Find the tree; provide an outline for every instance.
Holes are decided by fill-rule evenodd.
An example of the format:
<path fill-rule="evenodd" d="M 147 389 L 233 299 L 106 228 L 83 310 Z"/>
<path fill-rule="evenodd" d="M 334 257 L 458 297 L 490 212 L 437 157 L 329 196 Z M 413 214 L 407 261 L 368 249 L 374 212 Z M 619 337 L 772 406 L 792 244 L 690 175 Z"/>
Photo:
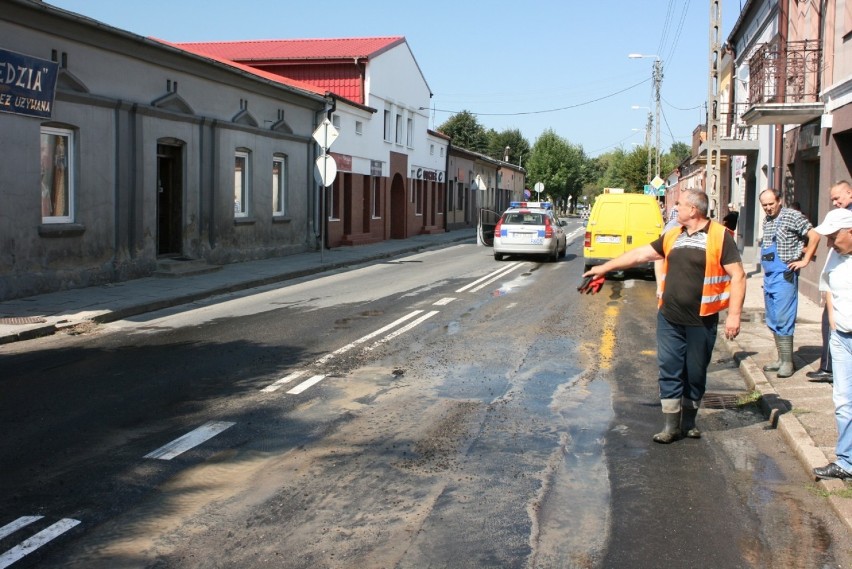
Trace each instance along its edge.
<path fill-rule="evenodd" d="M 530 143 L 524 138 L 519 129 L 508 129 L 498 133 L 492 129 L 488 133 L 488 148 L 487 155 L 498 160 L 504 160 L 506 148 L 509 147 L 509 158 L 508 162 L 519 166 L 523 166 L 523 160 L 528 159 L 530 154 Z"/>
<path fill-rule="evenodd" d="M 669 152 L 661 157 L 661 176 L 666 176 L 679 166 L 683 161 L 691 156 L 692 152 L 691 147 L 685 143 L 681 142 L 674 142 L 670 148 Z"/>
<path fill-rule="evenodd" d="M 469 111 L 465 110 L 452 116 L 444 123 L 438 127 L 438 131 L 450 137 L 453 145 L 476 152 L 486 154 L 488 149 L 488 136 L 486 130 L 478 121 L 474 114 Z"/>
<path fill-rule="evenodd" d="M 549 128 L 538 138 L 533 146 L 530 157 L 526 164 L 527 170 L 527 180 L 530 185 L 540 182 L 544 184 L 546 194 L 554 199 L 566 200 L 570 197 L 573 210 L 588 178 L 589 169 L 588 160 L 581 146 L 572 144 L 557 135 Z"/>

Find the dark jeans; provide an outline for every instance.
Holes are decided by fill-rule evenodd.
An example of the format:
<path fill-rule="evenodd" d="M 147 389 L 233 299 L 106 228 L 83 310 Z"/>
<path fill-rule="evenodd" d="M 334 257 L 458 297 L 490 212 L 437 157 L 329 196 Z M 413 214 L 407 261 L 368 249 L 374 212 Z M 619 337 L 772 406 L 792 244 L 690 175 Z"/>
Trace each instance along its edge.
<path fill-rule="evenodd" d="M 832 372 L 832 362 L 830 350 L 830 344 L 829 340 L 830 334 L 830 330 L 827 305 L 823 310 L 821 328 L 822 338 L 822 349 L 820 363 L 820 369 L 830 373 Z"/>
<path fill-rule="evenodd" d="M 718 315 L 714 318 L 706 318 L 704 326 L 686 326 L 670 323 L 658 310 L 657 325 L 657 335 L 660 399 L 680 399 L 684 398 L 694 401 L 701 401 L 706 389 L 706 376 L 717 335 Z"/>

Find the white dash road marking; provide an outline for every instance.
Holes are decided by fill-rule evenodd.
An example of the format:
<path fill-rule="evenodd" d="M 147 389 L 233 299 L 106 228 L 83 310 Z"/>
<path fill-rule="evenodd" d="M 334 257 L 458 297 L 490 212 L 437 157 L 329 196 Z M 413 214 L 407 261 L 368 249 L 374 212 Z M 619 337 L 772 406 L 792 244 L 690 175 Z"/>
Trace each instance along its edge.
<path fill-rule="evenodd" d="M 268 393 L 274 392 L 284 385 L 300 377 L 306 373 L 305 371 L 296 371 L 278 380 L 266 387 L 260 390 L 263 392 Z"/>
<path fill-rule="evenodd" d="M 231 422 L 211 421 L 207 423 L 150 453 L 143 458 L 169 460 L 214 437 L 235 424 Z"/>
<path fill-rule="evenodd" d="M 326 363 L 333 358 L 344 353 L 357 346 L 389 330 L 423 312 L 422 310 L 416 310 L 381 328 L 346 345 L 318 359 L 315 363 L 320 365 Z"/>
<path fill-rule="evenodd" d="M 43 516 L 23 516 L 1 528 L 0 529 L 0 539 L 2 539 L 24 527 L 43 518 Z"/>
<path fill-rule="evenodd" d="M 365 349 L 370 352 L 380 345 L 404 333 L 420 324 L 440 312 L 436 311 L 432 311 L 425 314 L 419 318 L 405 326 L 384 337 Z"/>
<path fill-rule="evenodd" d="M 48 527 L 4 553 L 0 558 L 0 569 L 3 569 L 11 565 L 27 555 L 79 524 L 79 520 L 65 518 Z"/>
<path fill-rule="evenodd" d="M 520 262 L 513 262 L 500 269 L 496 270 L 465 286 L 457 290 L 456 293 L 464 292 L 482 283 L 479 287 L 473 290 L 472 292 L 476 291 L 504 275 L 518 268 Z"/>
<path fill-rule="evenodd" d="M 316 384 L 326 377 L 326 375 L 315 375 L 310 378 L 287 392 L 289 394 L 299 394 Z"/>
<path fill-rule="evenodd" d="M 511 272 L 520 267 L 520 263 L 516 265 L 511 267 L 510 270 L 504 271 L 503 273 L 495 275 L 494 277 L 486 281 L 471 289 L 470 292 L 477 292 L 489 285 L 495 281 L 507 275 Z"/>
<path fill-rule="evenodd" d="M 435 306 L 443 306 L 447 305 L 457 299 L 450 297 L 445 297 L 432 304 Z"/>

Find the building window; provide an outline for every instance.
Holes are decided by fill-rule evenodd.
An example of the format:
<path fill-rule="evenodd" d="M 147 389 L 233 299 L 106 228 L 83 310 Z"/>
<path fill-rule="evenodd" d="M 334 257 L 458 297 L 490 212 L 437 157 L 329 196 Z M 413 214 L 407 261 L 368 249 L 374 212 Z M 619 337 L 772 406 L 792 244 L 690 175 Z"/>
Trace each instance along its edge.
<path fill-rule="evenodd" d="M 409 148 L 413 147 L 414 122 L 413 117 L 410 112 L 407 120 L 406 143 Z"/>
<path fill-rule="evenodd" d="M 418 180 L 415 183 L 416 190 L 416 194 L 415 211 L 416 215 L 422 215 L 422 203 L 423 199 L 422 182 Z"/>
<path fill-rule="evenodd" d="M 363 125 L 362 121 L 356 121 L 355 124 L 355 133 L 359 135 L 363 134 Z"/>
<path fill-rule="evenodd" d="M 374 176 L 373 180 L 371 196 L 371 205 L 372 217 L 377 219 L 381 217 L 381 178 Z"/>
<path fill-rule="evenodd" d="M 403 129 L 402 114 L 396 114 L 395 130 L 396 132 L 395 137 L 395 141 L 398 145 L 403 143 Z"/>
<path fill-rule="evenodd" d="M 454 192 L 453 187 L 454 183 L 452 181 L 448 181 L 447 186 L 447 194 L 448 210 L 450 211 L 454 210 Z"/>
<path fill-rule="evenodd" d="M 235 155 L 234 182 L 234 213 L 235 217 L 248 217 L 248 202 L 250 194 L 249 181 L 249 153 L 242 151 L 237 151 Z"/>
<path fill-rule="evenodd" d="M 336 197 L 336 185 L 339 180 L 339 177 L 331 185 L 326 188 L 327 194 L 327 207 L 328 215 L 330 220 L 340 220 L 339 211 L 339 203 Z"/>
<path fill-rule="evenodd" d="M 384 140 L 390 142 L 391 140 L 391 114 L 390 110 L 384 110 Z"/>
<path fill-rule="evenodd" d="M 73 221 L 74 201 L 74 173 L 73 168 L 75 152 L 72 130 L 43 127 L 41 131 L 41 185 L 42 223 L 68 223 Z"/>
<path fill-rule="evenodd" d="M 430 155 L 434 155 L 434 148 L 435 150 L 434 144 L 430 144 Z"/>
<path fill-rule="evenodd" d="M 332 118 L 332 124 L 336 129 L 340 130 L 341 126 L 341 120 L 339 115 L 333 113 Z"/>
<path fill-rule="evenodd" d="M 287 181 L 288 173 L 286 158 L 285 156 L 274 156 L 272 164 L 272 185 L 273 207 L 273 215 L 282 216 L 287 214 L 287 207 L 288 197 L 287 193 L 288 185 Z"/>

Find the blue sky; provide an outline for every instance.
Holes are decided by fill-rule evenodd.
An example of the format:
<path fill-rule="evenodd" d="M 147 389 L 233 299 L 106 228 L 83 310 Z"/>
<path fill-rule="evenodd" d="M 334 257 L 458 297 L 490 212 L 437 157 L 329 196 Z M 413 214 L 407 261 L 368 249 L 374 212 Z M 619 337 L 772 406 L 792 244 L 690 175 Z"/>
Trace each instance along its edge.
<path fill-rule="evenodd" d="M 631 105 L 653 107 L 652 80 L 653 59 L 628 59 L 629 52 L 656 55 L 663 60 L 661 146 L 665 152 L 675 140 L 691 144 L 692 129 L 704 121 L 709 51 L 709 0 L 518 0 L 396 2 L 381 0 L 326 0 L 317 3 L 281 0 L 244 0 L 237 4 L 220 0 L 147 0 L 138 3 L 119 0 L 45 0 L 54 5 L 143 36 L 153 36 L 174 42 L 255 39 L 377 36 L 405 36 L 432 91 L 434 112 L 430 125 L 434 129 L 455 113 L 466 109 L 476 114 L 481 125 L 499 131 L 518 128 L 531 144 L 548 128 L 594 157 L 620 146 L 629 151 L 634 143 L 643 144 L 648 109 L 631 110 Z M 745 0 L 722 0 L 722 38 L 726 40 Z"/>

